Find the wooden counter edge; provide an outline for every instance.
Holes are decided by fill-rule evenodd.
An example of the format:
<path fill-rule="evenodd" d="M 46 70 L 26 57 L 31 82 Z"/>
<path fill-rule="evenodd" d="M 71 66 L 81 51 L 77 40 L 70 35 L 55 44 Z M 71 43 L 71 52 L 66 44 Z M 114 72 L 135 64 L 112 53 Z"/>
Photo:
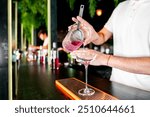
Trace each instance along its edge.
<path fill-rule="evenodd" d="M 72 100 L 82 100 L 80 98 L 70 91 L 70 90 L 65 87 L 60 83 L 59 82 L 57 79 L 55 82 L 57 88 L 64 94 Z"/>

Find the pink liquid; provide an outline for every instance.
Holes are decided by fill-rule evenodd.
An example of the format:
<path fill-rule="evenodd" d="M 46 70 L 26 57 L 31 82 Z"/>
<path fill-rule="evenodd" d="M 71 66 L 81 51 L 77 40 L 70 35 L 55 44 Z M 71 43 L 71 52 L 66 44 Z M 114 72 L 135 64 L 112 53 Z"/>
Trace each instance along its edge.
<path fill-rule="evenodd" d="M 44 57 L 42 56 L 40 56 L 40 62 L 43 63 L 44 59 Z"/>
<path fill-rule="evenodd" d="M 67 43 L 63 44 L 63 46 L 67 51 L 71 52 L 78 49 L 79 47 L 80 49 L 80 46 L 84 43 L 81 41 L 73 41 L 70 43 L 69 43 L 65 44 Z"/>
<path fill-rule="evenodd" d="M 58 69 L 59 69 L 59 58 L 56 58 L 55 61 L 55 68 Z"/>

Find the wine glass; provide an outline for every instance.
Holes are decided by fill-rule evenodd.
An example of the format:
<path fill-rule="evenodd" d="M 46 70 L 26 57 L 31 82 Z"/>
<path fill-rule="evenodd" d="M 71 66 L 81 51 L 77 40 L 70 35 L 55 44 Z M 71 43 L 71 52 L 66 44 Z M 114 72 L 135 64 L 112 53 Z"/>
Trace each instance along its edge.
<path fill-rule="evenodd" d="M 78 53 L 77 51 L 76 57 L 76 61 L 79 62 L 84 65 L 85 69 L 85 88 L 79 90 L 78 93 L 79 95 L 86 96 L 90 96 L 94 94 L 95 93 L 95 89 L 94 91 L 91 87 L 90 89 L 87 85 L 88 83 L 88 67 L 91 61 L 95 59 L 96 55 L 93 53 L 88 52 L 88 50 L 84 48 L 80 51 Z"/>

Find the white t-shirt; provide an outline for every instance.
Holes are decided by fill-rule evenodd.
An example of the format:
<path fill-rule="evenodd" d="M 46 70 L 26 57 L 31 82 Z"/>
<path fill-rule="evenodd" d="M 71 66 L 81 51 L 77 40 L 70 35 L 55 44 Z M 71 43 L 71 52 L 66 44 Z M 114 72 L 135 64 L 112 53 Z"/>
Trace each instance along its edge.
<path fill-rule="evenodd" d="M 43 46 L 47 46 L 48 44 L 48 38 L 49 37 L 45 38 L 44 43 L 43 41 Z M 44 55 L 47 55 L 48 51 L 48 49 L 43 49 Z"/>
<path fill-rule="evenodd" d="M 106 28 L 111 32 L 113 33 L 114 45 L 114 55 L 122 56 L 127 57 L 140 57 L 145 56 L 150 57 L 150 0 L 128 0 L 119 4 L 113 12 L 110 18 L 106 24 L 105 23 L 105 28 Z M 113 81 L 130 86 L 150 91 L 150 75 L 146 75 L 140 74 L 131 73 L 114 68 L 113 67 L 111 78 L 110 80 Z"/>
<path fill-rule="evenodd" d="M 44 43 L 43 41 L 43 46 L 47 46 L 48 44 L 48 38 L 49 37 L 45 38 Z"/>

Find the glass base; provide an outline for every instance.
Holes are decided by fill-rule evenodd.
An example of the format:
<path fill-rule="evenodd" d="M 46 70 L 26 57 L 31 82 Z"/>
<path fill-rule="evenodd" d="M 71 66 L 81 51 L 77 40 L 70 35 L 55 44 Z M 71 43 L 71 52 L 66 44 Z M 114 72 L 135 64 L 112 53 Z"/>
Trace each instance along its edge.
<path fill-rule="evenodd" d="M 82 88 L 84 89 L 80 89 L 78 92 L 79 95 L 84 96 L 92 96 L 95 92 L 96 91 L 90 88 Z"/>

